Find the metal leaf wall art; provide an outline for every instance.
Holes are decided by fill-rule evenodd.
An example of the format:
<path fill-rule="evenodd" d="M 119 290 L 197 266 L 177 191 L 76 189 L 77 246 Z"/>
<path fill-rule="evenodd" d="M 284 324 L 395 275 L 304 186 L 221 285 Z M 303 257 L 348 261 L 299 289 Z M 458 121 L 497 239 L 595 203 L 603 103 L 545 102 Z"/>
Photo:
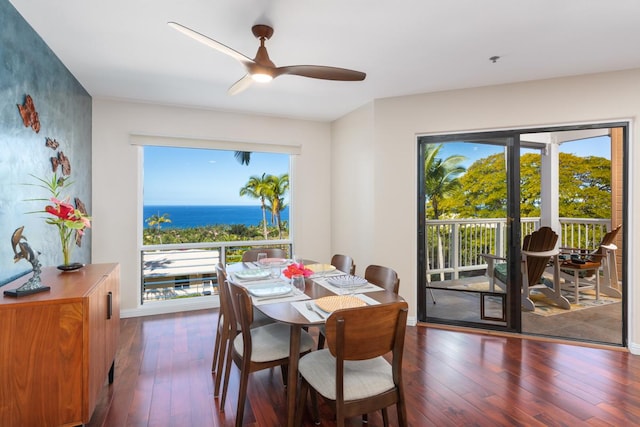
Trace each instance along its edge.
<path fill-rule="evenodd" d="M 74 197 L 74 202 L 76 207 L 82 214 L 87 215 L 88 215 L 85 205 L 78 197 Z M 76 230 L 75 239 L 76 245 L 81 248 L 82 235 L 77 231 Z"/>
<path fill-rule="evenodd" d="M 17 104 L 17 105 L 25 127 L 31 127 L 37 134 L 40 129 L 40 123 L 38 113 L 36 112 L 34 103 L 30 95 L 26 95 L 25 100 L 23 105 Z"/>
<path fill-rule="evenodd" d="M 57 140 L 47 137 L 46 136 L 46 141 L 45 145 L 55 151 L 59 147 L 59 143 Z"/>
<path fill-rule="evenodd" d="M 71 174 L 71 166 L 68 157 L 64 155 L 63 151 L 59 151 L 56 157 L 50 157 L 52 167 L 52 171 L 55 173 L 60 165 L 62 167 L 62 175 L 67 176 Z"/>

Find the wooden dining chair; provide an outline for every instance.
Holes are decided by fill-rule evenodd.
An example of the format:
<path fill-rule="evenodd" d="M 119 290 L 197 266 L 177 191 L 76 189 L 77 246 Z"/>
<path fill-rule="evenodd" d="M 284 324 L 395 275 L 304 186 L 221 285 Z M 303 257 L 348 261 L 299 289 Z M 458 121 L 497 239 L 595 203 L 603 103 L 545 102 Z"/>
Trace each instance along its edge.
<path fill-rule="evenodd" d="M 242 426 L 249 377 L 250 373 L 269 368 L 279 366 L 283 369 L 283 379 L 286 379 L 286 369 L 289 359 L 290 326 L 282 323 L 277 322 L 251 329 L 253 318 L 253 310 L 251 298 L 244 287 L 229 282 L 227 288 L 231 302 L 232 309 L 230 313 L 231 335 L 236 337 L 229 341 L 226 364 L 230 367 L 232 359 L 240 371 L 240 377 L 238 399 L 236 415 L 236 427 Z M 301 331 L 299 354 L 305 354 L 311 351 L 314 345 L 314 340 L 307 332 Z M 223 410 L 226 398 L 229 375 L 225 375 L 222 399 L 219 407 Z"/>
<path fill-rule="evenodd" d="M 391 268 L 378 265 L 369 265 L 365 270 L 364 277 L 367 281 L 383 288 L 396 294 L 398 294 L 399 290 L 400 280 L 396 271 Z"/>
<path fill-rule="evenodd" d="M 227 287 L 227 280 L 226 271 L 222 263 L 216 264 L 216 271 L 219 293 L 218 291 L 220 304 L 216 332 L 216 337 L 214 345 L 214 351 L 212 363 L 212 373 L 215 373 L 214 395 L 216 398 L 219 394 L 221 382 L 223 375 L 224 362 L 231 331 L 229 310 L 231 309 L 230 304 Z"/>
<path fill-rule="evenodd" d="M 396 294 L 398 294 L 399 288 L 400 280 L 396 272 L 392 268 L 376 265 L 369 265 L 365 270 L 364 278 L 369 282 Z M 321 327 L 318 334 L 318 340 L 317 349 L 322 349 L 325 344 L 325 331 L 323 327 Z"/>
<path fill-rule="evenodd" d="M 375 411 L 382 410 L 384 426 L 388 426 L 387 407 L 396 404 L 399 426 L 407 426 L 406 409 L 402 378 L 402 362 L 408 307 L 407 302 L 397 302 L 335 311 L 327 318 L 326 325 L 327 349 L 312 352 L 300 358 L 298 370 L 302 378 L 299 403 L 296 413 L 296 425 L 300 427 L 309 389 L 311 389 L 314 421 L 318 423 L 318 413 L 314 397 L 317 392 L 324 400 L 336 412 L 336 426 L 343 427 L 347 418 Z M 391 353 L 391 364 L 384 356 Z"/>
<path fill-rule="evenodd" d="M 233 339 L 237 334 L 238 328 L 233 329 L 230 323 L 233 313 L 230 313 L 232 307 L 227 284 L 228 280 L 226 270 L 220 262 L 216 267 L 216 271 L 218 283 L 220 304 L 219 311 L 216 338 L 214 345 L 214 351 L 212 363 L 212 373 L 216 374 L 214 386 L 214 397 L 218 397 L 220 393 L 220 389 L 222 378 L 228 376 L 230 371 L 230 366 L 225 366 L 225 357 L 228 357 L 228 351 L 229 341 Z M 263 326 L 267 324 L 274 323 L 275 321 L 254 308 L 253 322 L 251 324 L 251 328 Z M 226 396 L 226 389 L 222 391 Z"/>
<path fill-rule="evenodd" d="M 285 250 L 280 248 L 255 248 L 247 250 L 243 253 L 242 258 L 242 262 L 253 262 L 257 261 L 257 255 L 260 253 L 266 253 L 268 258 L 287 258 L 287 254 Z"/>
<path fill-rule="evenodd" d="M 355 275 L 356 266 L 352 258 L 348 255 L 334 254 L 331 260 L 331 264 L 337 269 L 347 274 Z"/>

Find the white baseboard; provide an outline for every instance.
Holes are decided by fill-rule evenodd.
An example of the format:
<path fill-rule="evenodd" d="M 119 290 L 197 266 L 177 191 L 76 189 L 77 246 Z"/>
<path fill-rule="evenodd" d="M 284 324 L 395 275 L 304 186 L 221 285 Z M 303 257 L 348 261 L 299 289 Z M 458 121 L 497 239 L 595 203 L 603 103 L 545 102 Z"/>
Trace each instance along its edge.
<path fill-rule="evenodd" d="M 121 318 L 139 317 L 144 316 L 164 314 L 206 309 L 213 309 L 219 307 L 219 299 L 217 295 L 215 296 L 184 299 L 177 299 L 173 300 L 149 302 L 134 309 L 121 310 L 120 315 Z"/>
<path fill-rule="evenodd" d="M 631 353 L 635 355 L 640 355 L 640 344 L 631 342 L 629 343 L 628 344 L 628 348 L 630 352 Z"/>

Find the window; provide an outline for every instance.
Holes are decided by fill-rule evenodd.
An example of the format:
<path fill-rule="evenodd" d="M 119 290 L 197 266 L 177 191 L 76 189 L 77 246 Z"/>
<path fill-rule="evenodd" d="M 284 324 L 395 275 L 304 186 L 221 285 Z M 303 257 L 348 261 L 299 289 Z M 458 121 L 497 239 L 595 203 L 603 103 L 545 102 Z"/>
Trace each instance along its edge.
<path fill-rule="evenodd" d="M 153 301 L 211 295 L 217 293 L 216 264 L 239 261 L 242 253 L 249 247 L 256 246 L 282 247 L 290 252 L 289 216 L 290 202 L 290 154 L 273 152 L 242 152 L 231 150 L 145 145 L 143 150 L 142 263 L 142 303 Z"/>

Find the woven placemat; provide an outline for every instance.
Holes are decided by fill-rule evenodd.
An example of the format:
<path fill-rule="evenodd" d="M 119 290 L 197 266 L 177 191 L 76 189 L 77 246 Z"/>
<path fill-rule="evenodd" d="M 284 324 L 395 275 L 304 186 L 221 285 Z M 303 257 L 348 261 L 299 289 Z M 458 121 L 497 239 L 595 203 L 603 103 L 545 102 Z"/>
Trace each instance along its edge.
<path fill-rule="evenodd" d="M 365 306 L 367 305 L 364 301 L 356 297 L 349 295 L 337 295 L 335 296 L 329 296 L 320 298 L 315 300 L 315 304 L 322 310 L 326 312 L 332 312 L 336 310 L 350 308 Z"/>

